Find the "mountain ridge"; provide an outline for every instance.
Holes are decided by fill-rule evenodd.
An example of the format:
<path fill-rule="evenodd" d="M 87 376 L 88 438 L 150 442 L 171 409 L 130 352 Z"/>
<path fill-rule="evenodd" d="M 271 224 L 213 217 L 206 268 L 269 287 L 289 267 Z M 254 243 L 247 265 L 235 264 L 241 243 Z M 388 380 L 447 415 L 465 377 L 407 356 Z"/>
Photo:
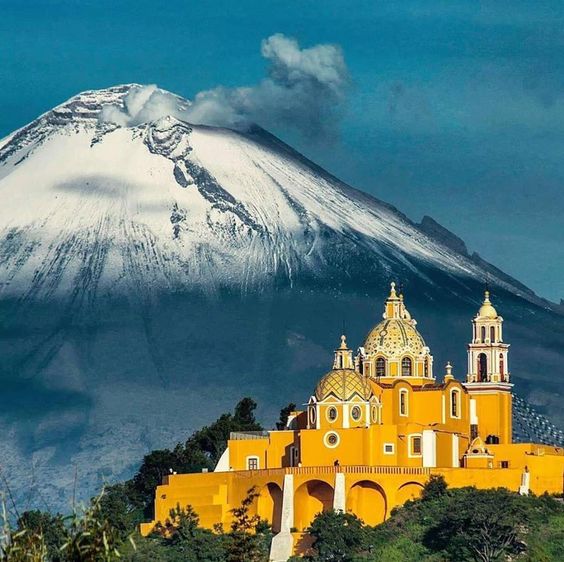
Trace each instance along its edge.
<path fill-rule="evenodd" d="M 564 339 L 562 311 L 479 257 L 451 248 L 454 238 L 443 228 L 420 226 L 390 205 L 345 184 L 257 125 L 244 132 L 186 123 L 171 114 L 130 126 L 100 120 L 103 105 L 125 107 L 130 91 L 142 86 L 127 85 L 79 94 L 0 141 L 0 431 L 0 455 L 18 490 L 25 490 L 32 480 L 56 506 L 65 503 L 73 482 L 67 466 L 76 466 L 83 479 L 83 497 L 103 480 L 127 476 L 146 451 L 185 438 L 191 430 L 231 407 L 242 394 L 254 396 L 263 405 L 260 416 L 273 420 L 287 401 L 302 403 L 331 363 L 332 350 L 345 319 L 350 342 L 358 345 L 381 315 L 381 303 L 390 280 L 403 282 L 409 304 L 440 366 L 450 360 L 463 367 L 472 318 L 481 302 L 484 281 L 488 281 L 507 324 L 505 331 L 512 346 L 513 377 L 520 394 L 558 423 L 564 422 L 560 405 Z M 168 93 L 182 105 L 190 102 Z M 463 379 L 463 368 L 454 373 Z"/>

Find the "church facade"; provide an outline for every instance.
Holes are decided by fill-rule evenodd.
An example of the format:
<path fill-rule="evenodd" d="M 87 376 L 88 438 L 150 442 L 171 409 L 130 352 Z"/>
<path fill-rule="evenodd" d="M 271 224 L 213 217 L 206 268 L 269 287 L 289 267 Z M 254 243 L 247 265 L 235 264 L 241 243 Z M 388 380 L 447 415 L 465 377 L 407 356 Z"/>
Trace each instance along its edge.
<path fill-rule="evenodd" d="M 238 506 L 252 486 L 259 492 L 254 508 L 261 517 L 270 521 L 274 532 L 271 560 L 285 560 L 294 552 L 303 551 L 309 539 L 304 532 L 318 512 L 330 509 L 350 511 L 372 526 L 385 520 L 392 508 L 418 496 L 431 474 L 442 474 L 450 486 L 503 487 L 522 493 L 563 493 L 564 450 L 550 445 L 512 443 L 512 387 L 508 359 L 509 345 L 503 340 L 503 320 L 491 303 L 488 291 L 473 322 L 465 381 L 456 380 L 448 363 L 441 382 L 434 375 L 433 357 L 393 282 L 381 321 L 371 331 L 355 355 L 343 335 L 334 356 L 333 367 L 319 382 L 302 410 L 291 413 L 285 430 L 232 434 L 226 450 L 213 473 L 170 474 L 155 492 L 155 521 L 142 525 L 142 534 L 148 534 L 157 521 L 166 520 L 172 507 L 191 505 L 199 515 L 201 525 L 211 528 L 218 523 L 229 524 L 231 508 Z"/>

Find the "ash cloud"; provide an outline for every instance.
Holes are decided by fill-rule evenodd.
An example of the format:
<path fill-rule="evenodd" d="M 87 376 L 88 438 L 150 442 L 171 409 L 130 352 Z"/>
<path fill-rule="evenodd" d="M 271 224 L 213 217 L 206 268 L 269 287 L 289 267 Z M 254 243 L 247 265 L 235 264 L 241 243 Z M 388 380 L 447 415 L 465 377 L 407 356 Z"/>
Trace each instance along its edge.
<path fill-rule="evenodd" d="M 336 129 L 349 81 L 348 72 L 341 48 L 337 45 L 321 44 L 302 49 L 296 40 L 280 34 L 276 34 L 262 41 L 261 55 L 269 61 L 267 76 L 254 86 L 231 88 L 219 87 L 198 93 L 192 102 L 185 102 L 179 98 L 152 85 L 132 88 L 124 100 L 124 107 L 107 106 L 102 109 L 101 119 L 123 126 L 133 126 L 169 115 L 190 123 L 244 129 L 254 122 L 266 128 L 281 126 L 293 128 L 309 137 L 323 137 L 331 135 Z"/>

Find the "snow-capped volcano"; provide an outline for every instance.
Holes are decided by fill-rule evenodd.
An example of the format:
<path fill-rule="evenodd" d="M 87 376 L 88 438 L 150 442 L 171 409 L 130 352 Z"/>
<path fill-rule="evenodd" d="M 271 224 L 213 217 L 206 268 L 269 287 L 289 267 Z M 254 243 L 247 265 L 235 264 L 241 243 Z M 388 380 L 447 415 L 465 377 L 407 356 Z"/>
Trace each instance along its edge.
<path fill-rule="evenodd" d="M 394 261 L 416 271 L 419 260 L 456 274 L 483 279 L 483 271 L 467 258 L 434 241 L 394 209 L 343 184 L 258 127 L 248 133 L 188 124 L 169 116 L 128 128 L 99 120 L 102 107 L 123 105 L 131 87 L 124 86 L 78 95 L 3 141 L 0 149 L 2 206 L 0 211 L 1 237 L 9 240 L 3 294 L 21 294 L 22 287 L 42 297 L 66 295 L 73 284 L 89 293 L 108 290 L 128 292 L 132 283 L 144 283 L 150 278 L 152 287 L 172 287 L 198 284 L 206 290 L 220 286 L 261 286 L 275 278 L 291 284 L 299 276 L 326 277 L 327 253 L 334 252 L 335 235 L 343 238 L 342 242 L 359 243 L 379 261 L 379 267 L 392 271 Z M 86 255 L 97 264 L 84 268 Z M 140 271 L 134 265 L 143 262 Z"/>
<path fill-rule="evenodd" d="M 247 394 L 258 398 L 268 419 L 291 399 L 300 403 L 330 364 L 330 350 L 345 320 L 350 340 L 360 346 L 363 334 L 377 321 L 388 280 L 399 279 L 438 362 L 454 359 L 463 378 L 470 321 L 480 300 L 483 283 L 487 279 L 508 322 L 507 334 L 515 348 L 512 370 L 521 393 L 560 415 L 557 398 L 562 392 L 564 318 L 556 308 L 475 255 L 470 257 L 463 242 L 428 218 L 418 226 L 394 208 L 344 184 L 259 127 L 242 132 L 185 123 L 176 112 L 126 126 L 107 117 L 126 109 L 139 85 L 81 93 L 0 142 L 0 424 L 4 429 L 0 452 L 5 471 L 21 490 L 33 481 L 49 488 L 46 494 L 57 506 L 64 502 L 65 486 L 72 487 L 74 463 L 86 491 L 100 478 L 126 474 L 149 448 L 167 446 Z M 191 102 L 166 93 L 180 107 Z"/>

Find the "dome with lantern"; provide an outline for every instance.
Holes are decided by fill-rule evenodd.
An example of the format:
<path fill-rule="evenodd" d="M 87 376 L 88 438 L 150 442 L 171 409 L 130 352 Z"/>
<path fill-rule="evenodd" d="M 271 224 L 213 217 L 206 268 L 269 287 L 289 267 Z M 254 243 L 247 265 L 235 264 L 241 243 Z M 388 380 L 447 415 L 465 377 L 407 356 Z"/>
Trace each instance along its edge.
<path fill-rule="evenodd" d="M 411 316 L 404 304 L 403 295 L 397 295 L 395 288 L 395 283 L 391 283 L 391 291 L 385 306 L 384 319 L 371 330 L 364 343 L 364 353 L 372 355 L 381 354 L 385 356 L 397 356 L 405 354 L 416 356 L 426 353 L 428 349 L 423 338 L 416 327 L 416 322 Z"/>

